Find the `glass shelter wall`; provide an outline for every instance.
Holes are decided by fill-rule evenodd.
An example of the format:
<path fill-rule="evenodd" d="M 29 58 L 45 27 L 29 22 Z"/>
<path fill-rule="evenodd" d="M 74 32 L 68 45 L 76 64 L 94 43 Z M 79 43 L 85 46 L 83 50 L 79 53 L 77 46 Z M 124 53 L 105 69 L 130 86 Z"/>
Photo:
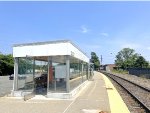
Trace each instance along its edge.
<path fill-rule="evenodd" d="M 86 63 L 76 58 L 72 57 L 70 57 L 70 78 L 69 82 L 70 86 L 70 91 L 74 89 L 88 79 L 88 75 L 87 70 L 88 72 L 88 67 Z"/>
<path fill-rule="evenodd" d="M 18 74 L 17 78 L 18 82 L 17 86 L 18 90 L 23 90 L 32 91 L 34 88 L 34 84 L 33 69 L 33 59 L 31 58 L 19 58 L 18 65 Z"/>
<path fill-rule="evenodd" d="M 70 58 L 70 81 L 69 79 L 70 87 L 70 92 L 72 90 L 78 86 L 82 83 L 82 75 L 81 71 L 82 71 L 80 60 L 74 58 Z"/>
<path fill-rule="evenodd" d="M 19 58 L 18 65 L 17 89 L 19 90 L 28 91 L 33 91 L 37 94 L 46 94 L 47 92 L 56 93 L 65 93 L 69 91 L 70 92 L 81 84 L 88 79 L 88 63 L 86 63 L 78 59 L 71 56 L 40 56 L 38 57 L 31 57 Z M 67 79 L 67 71 L 69 75 Z M 69 63 L 68 65 L 67 61 L 68 59 Z"/>
<path fill-rule="evenodd" d="M 88 64 L 84 62 L 82 66 L 83 66 L 83 74 L 82 72 L 83 78 L 83 82 L 87 80 L 88 78 Z"/>
<path fill-rule="evenodd" d="M 34 67 L 34 90 L 36 94 L 46 94 L 47 92 L 47 83 L 48 69 L 48 64 L 47 57 L 45 57 L 37 58 L 39 57 L 35 58 Z"/>
<path fill-rule="evenodd" d="M 37 57 L 33 58 L 33 57 L 31 58 L 27 57 L 25 58 L 19 58 L 18 67 L 18 75 L 17 79 L 18 83 L 17 86 L 18 90 L 30 91 L 34 91 L 36 92 L 40 91 L 39 89 L 43 88 L 42 91 L 43 89 L 44 91 L 44 87 L 46 92 L 47 82 L 47 75 L 48 71 L 46 70 L 48 70 L 47 65 L 48 64 L 47 59 L 46 57 L 42 57 L 42 60 L 41 57 Z"/>
<path fill-rule="evenodd" d="M 59 93 L 66 92 L 66 56 L 52 56 L 54 57 L 49 57 L 49 75 L 48 79 L 49 77 L 49 81 L 48 85 L 49 83 L 49 89 L 48 87 L 49 92 L 55 93 L 55 92 Z"/>

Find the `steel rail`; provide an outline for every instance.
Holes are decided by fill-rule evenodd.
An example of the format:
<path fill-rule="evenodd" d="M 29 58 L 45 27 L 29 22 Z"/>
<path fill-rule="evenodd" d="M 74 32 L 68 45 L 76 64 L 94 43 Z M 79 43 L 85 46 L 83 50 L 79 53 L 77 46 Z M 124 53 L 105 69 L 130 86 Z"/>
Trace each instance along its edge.
<path fill-rule="evenodd" d="M 148 105 L 146 105 L 140 100 L 132 93 L 125 87 L 115 79 L 111 76 L 110 77 L 110 73 L 102 72 L 104 74 L 110 78 L 112 79 L 124 89 L 138 102 L 141 106 L 145 109 L 146 113 L 150 113 L 150 108 L 148 107 L 146 106 Z M 139 87 L 140 86 L 136 84 L 130 81 L 130 82 L 129 81 L 125 79 L 125 82 L 126 81 L 130 83 L 135 85 Z M 144 88 L 147 92 L 147 89 L 146 88 L 141 86 L 140 89 L 142 87 L 143 90 Z M 119 78 L 123 80 L 124 80 L 123 78 L 119 77 L 114 75 L 114 76 Z M 148 92 L 149 92 L 149 91 L 148 90 Z"/>
<path fill-rule="evenodd" d="M 133 82 L 121 77 L 115 75 L 111 73 L 107 73 L 109 74 L 119 78 L 124 80 L 139 87 L 142 88 L 142 89 L 147 91 L 150 92 L 150 89 L 146 87 L 144 87 L 138 84 Z"/>

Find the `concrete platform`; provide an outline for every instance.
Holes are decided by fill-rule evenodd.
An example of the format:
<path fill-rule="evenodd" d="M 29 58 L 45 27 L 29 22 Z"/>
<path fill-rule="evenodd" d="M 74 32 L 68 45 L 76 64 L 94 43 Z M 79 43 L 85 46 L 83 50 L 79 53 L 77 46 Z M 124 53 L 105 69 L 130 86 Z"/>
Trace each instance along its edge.
<path fill-rule="evenodd" d="M 105 84 L 107 91 L 109 101 L 109 105 L 111 110 L 111 113 L 130 113 L 130 112 L 127 107 L 125 103 L 124 102 L 116 89 L 110 81 L 104 74 L 100 73 L 100 74 L 103 78 L 105 82 Z"/>
<path fill-rule="evenodd" d="M 9 98 L 4 97 L 0 98 L 0 112 L 5 113 L 100 113 L 101 111 L 105 111 L 102 113 L 130 113 L 128 109 L 122 100 L 120 96 L 109 80 L 102 74 L 98 72 L 94 72 L 94 74 L 93 81 L 89 81 L 89 84 L 75 97 L 71 99 L 48 99 L 44 98 L 41 96 L 36 96 L 39 98 L 34 98 L 27 101 L 24 101 L 20 98 Z"/>

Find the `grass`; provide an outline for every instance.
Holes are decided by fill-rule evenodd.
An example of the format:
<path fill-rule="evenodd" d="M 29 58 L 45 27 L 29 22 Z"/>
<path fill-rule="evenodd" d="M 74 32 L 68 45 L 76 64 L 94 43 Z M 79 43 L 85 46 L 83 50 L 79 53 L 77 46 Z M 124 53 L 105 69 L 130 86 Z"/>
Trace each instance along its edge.
<path fill-rule="evenodd" d="M 128 71 L 124 70 L 112 70 L 113 73 L 117 73 L 124 74 L 128 74 Z"/>

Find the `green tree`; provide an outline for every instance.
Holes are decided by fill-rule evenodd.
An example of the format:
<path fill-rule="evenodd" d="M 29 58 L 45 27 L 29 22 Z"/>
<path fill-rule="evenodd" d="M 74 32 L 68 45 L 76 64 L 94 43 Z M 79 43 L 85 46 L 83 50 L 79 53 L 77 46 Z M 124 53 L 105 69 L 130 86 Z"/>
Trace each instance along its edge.
<path fill-rule="evenodd" d="M 147 68 L 149 66 L 149 62 L 145 60 L 146 59 L 142 56 L 139 56 L 136 60 L 134 65 L 136 66 L 134 67 L 143 68 Z"/>
<path fill-rule="evenodd" d="M 99 58 L 96 54 L 95 52 L 91 52 L 91 59 L 90 59 L 93 64 L 94 62 L 94 70 L 98 69 L 100 67 L 100 63 Z"/>
<path fill-rule="evenodd" d="M 115 64 L 119 67 L 123 68 L 124 69 L 128 68 L 129 67 L 134 67 L 135 62 L 139 55 L 137 53 L 136 54 L 134 49 L 127 48 L 122 49 L 121 52 L 120 50 L 116 56 Z"/>
<path fill-rule="evenodd" d="M 0 53 L 0 75 L 8 75 L 13 73 L 14 67 L 13 69 L 14 63 L 13 58 L 11 54 L 5 55 Z"/>

